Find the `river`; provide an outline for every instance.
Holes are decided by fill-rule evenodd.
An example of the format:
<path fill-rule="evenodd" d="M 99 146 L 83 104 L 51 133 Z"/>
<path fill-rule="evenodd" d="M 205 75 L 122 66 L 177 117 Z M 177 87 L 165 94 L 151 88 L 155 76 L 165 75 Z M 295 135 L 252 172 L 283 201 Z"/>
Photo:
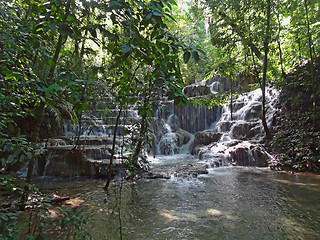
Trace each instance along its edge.
<path fill-rule="evenodd" d="M 92 223 L 84 226 L 93 239 L 119 239 L 119 223 L 121 218 L 122 234 L 123 239 L 140 240 L 190 239 L 195 240 L 234 239 L 254 240 L 261 239 L 320 239 L 320 176 L 311 174 L 294 174 L 272 171 L 267 168 L 245 167 L 221 167 L 210 169 L 208 174 L 199 175 L 195 178 L 191 176 L 177 177 L 173 176 L 169 179 L 141 179 L 134 182 L 113 183 L 108 194 L 102 189 L 104 182 L 100 180 L 77 179 L 47 182 L 42 185 L 43 189 L 55 189 L 57 193 L 77 198 L 85 201 L 82 205 L 84 211 L 93 215 Z M 188 164 L 198 160 L 188 156 L 153 158 L 152 168 L 158 168 L 171 169 L 185 158 Z"/>

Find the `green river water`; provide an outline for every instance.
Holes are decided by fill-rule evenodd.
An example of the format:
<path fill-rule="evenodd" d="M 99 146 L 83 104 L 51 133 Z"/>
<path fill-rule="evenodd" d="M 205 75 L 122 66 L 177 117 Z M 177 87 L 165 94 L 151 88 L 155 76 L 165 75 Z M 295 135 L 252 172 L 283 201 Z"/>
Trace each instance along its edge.
<path fill-rule="evenodd" d="M 222 167 L 209 170 L 209 174 L 200 175 L 196 178 L 146 179 L 141 179 L 131 183 L 124 182 L 121 189 L 119 182 L 112 184 L 108 195 L 102 188 L 105 182 L 98 180 L 90 180 L 78 179 L 45 183 L 42 188 L 49 189 L 57 188 L 58 193 L 78 198 L 84 201 L 82 210 L 94 215 L 91 224 L 84 226 L 93 239 L 120 239 L 120 218 L 122 229 L 122 238 L 130 240 L 176 240 L 180 239 L 195 240 L 234 239 L 244 240 L 271 239 L 315 239 L 320 239 L 320 176 L 309 174 L 292 174 L 272 171 L 266 168 L 240 167 Z M 160 159 L 155 159 L 153 166 L 155 168 L 160 166 L 169 169 L 181 161 L 171 157 Z M 188 158 L 189 163 L 195 160 Z"/>

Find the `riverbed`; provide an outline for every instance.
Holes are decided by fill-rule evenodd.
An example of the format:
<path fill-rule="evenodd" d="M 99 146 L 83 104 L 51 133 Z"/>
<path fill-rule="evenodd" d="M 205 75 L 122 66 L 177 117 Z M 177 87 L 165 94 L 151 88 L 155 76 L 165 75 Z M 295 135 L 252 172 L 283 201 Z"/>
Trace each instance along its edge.
<path fill-rule="evenodd" d="M 196 176 L 178 177 L 173 174 L 170 179 L 140 179 L 132 182 L 122 181 L 114 182 L 111 186 L 108 195 L 102 188 L 105 182 L 101 180 L 75 179 L 45 181 L 42 185 L 42 189 L 55 189 L 55 193 L 83 200 L 82 208 L 86 213 L 93 214 L 92 223 L 84 226 L 93 239 L 120 239 L 120 225 L 122 239 L 141 240 L 190 239 L 194 240 L 235 239 L 293 239 L 320 239 L 320 176 L 311 174 L 295 174 L 271 171 L 267 168 L 225 166 L 218 168 L 209 169 L 209 173 Z M 181 161 L 171 157 L 166 158 L 155 158 L 152 163 L 152 168 L 165 167 L 169 170 Z M 189 165 L 195 160 L 186 156 L 179 156 L 186 159 Z"/>

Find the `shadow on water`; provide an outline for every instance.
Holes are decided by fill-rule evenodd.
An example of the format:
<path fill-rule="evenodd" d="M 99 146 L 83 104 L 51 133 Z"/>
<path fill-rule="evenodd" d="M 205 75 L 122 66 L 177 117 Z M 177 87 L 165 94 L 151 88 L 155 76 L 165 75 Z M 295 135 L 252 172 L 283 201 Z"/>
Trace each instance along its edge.
<path fill-rule="evenodd" d="M 152 240 L 177 239 L 197 239 L 201 240 L 226 239 L 320 239 L 320 176 L 308 175 L 292 175 L 285 173 L 274 172 L 261 168 L 225 167 L 210 170 L 208 175 L 201 175 L 196 178 L 173 178 L 168 180 L 158 179 L 152 180 L 142 179 L 132 183 L 125 183 L 122 190 L 122 200 L 119 204 L 119 187 L 117 183 L 113 184 L 108 195 L 102 189 L 104 181 L 73 181 L 62 184 L 59 191 L 71 194 L 85 201 L 84 210 L 94 214 L 93 224 L 86 226 L 93 239 L 119 239 L 119 225 L 118 216 L 120 208 L 123 228 L 123 239 L 148 239 Z"/>

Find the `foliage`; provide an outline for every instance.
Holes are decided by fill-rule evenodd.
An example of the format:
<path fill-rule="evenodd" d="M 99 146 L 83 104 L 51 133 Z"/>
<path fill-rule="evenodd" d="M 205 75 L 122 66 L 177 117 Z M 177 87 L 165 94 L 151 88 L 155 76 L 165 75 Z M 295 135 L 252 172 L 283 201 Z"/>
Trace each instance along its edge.
<path fill-rule="evenodd" d="M 210 41 L 207 23 L 206 7 L 205 4 L 200 1 L 178 1 L 178 5 L 173 6 L 173 10 L 176 22 L 168 22 L 169 29 L 176 35 L 177 35 L 182 42 L 190 46 L 189 50 L 184 52 L 183 57 L 185 61 L 181 63 L 180 68 L 181 66 L 182 77 L 185 84 L 189 84 L 204 79 L 212 70 L 212 64 L 218 56 L 218 50 L 210 44 Z"/>
<path fill-rule="evenodd" d="M 8 175 L 0 177 L 1 183 L 0 188 L 2 204 L 0 211 L 0 239 L 28 239 L 45 239 L 52 238 L 52 232 L 59 233 L 59 239 L 85 239 L 89 234 L 81 227 L 90 221 L 91 216 L 72 208 L 63 205 L 60 207 L 53 206 L 51 203 L 52 196 L 44 196 L 37 189 L 33 188 L 32 193 L 29 198 L 24 209 L 19 201 L 23 193 L 22 182 Z M 4 197 L 9 194 L 8 199 Z"/>
<path fill-rule="evenodd" d="M 222 49 L 223 53 L 222 56 L 230 56 L 237 60 L 239 67 L 247 71 L 253 71 L 256 65 L 260 73 L 263 62 L 263 40 L 265 37 L 266 5 L 267 1 L 261 1 L 258 3 L 255 1 L 225 1 L 222 5 L 219 1 L 213 0 L 207 1 L 208 6 L 211 10 L 212 19 L 210 23 L 211 42 L 215 46 Z M 308 45 L 308 39 L 305 8 L 303 1 L 274 1 L 271 1 L 271 16 L 270 23 L 271 27 L 270 36 L 270 64 L 269 76 L 275 81 L 282 80 L 281 66 L 285 72 L 290 71 L 294 65 L 301 63 L 310 57 Z M 314 0 L 309 0 L 307 4 L 309 15 L 312 37 L 312 45 L 315 56 L 319 51 L 319 37 L 318 18 L 319 13 L 317 9 L 319 2 Z"/>
<path fill-rule="evenodd" d="M 320 131 L 319 126 L 313 127 L 313 120 L 314 116 L 312 102 L 309 96 L 314 92 L 314 90 L 309 80 L 310 78 L 310 62 L 309 62 L 296 68 L 295 71 L 287 76 L 284 90 L 281 94 L 282 110 L 282 114 L 279 130 L 272 144 L 273 149 L 279 154 L 279 168 L 289 170 L 301 171 L 320 172 L 320 150 L 319 146 L 320 142 Z M 315 66 L 315 73 L 320 73 L 320 62 L 318 57 Z M 318 123 L 320 119 L 319 110 L 319 106 L 316 106 L 316 120 Z M 316 101 L 319 102 L 319 88 L 317 88 L 315 92 L 318 95 Z"/>
<path fill-rule="evenodd" d="M 141 151 L 148 142 L 149 125 L 153 109 L 164 95 L 175 100 L 176 104 L 188 102 L 182 91 L 183 83 L 180 70 L 180 57 L 186 64 L 190 59 L 199 60 L 198 48 L 182 43 L 179 38 L 168 30 L 167 22 L 173 19 L 171 15 L 173 1 L 137 1 L 112 1 L 36 0 L 6 0 L 0 2 L 0 62 L 0 123 L 1 167 L 8 171 L 15 163 L 28 164 L 28 172 L 22 201 L 26 201 L 28 196 L 34 192 L 30 189 L 34 165 L 38 155 L 37 145 L 42 139 L 51 137 L 60 133 L 56 126 L 70 119 L 79 126 L 75 144 L 77 148 L 82 128 L 83 113 L 91 107 L 91 103 L 95 103 L 97 98 L 104 97 L 107 93 L 100 93 L 99 85 L 105 85 L 113 103 L 121 107 L 135 105 L 141 117 L 139 121 L 135 123 L 131 145 L 131 156 L 128 160 L 128 167 L 140 168 Z M 41 229 L 47 226 L 38 225 L 37 218 L 50 218 L 47 212 L 42 212 L 50 206 L 43 206 L 43 210 L 36 211 L 30 221 L 41 228 L 31 234 L 43 234 Z M 75 219 L 66 215 L 61 225 L 65 225 Z M 33 209 L 42 209 L 34 203 Z M 50 129 L 49 133 L 41 129 Z"/>
<path fill-rule="evenodd" d="M 102 40 L 105 49 L 110 51 L 110 56 L 112 63 L 108 64 L 106 74 L 108 74 L 110 82 L 111 92 L 116 102 L 120 107 L 125 106 L 135 105 L 141 117 L 139 121 L 135 122 L 131 132 L 132 138 L 131 147 L 132 155 L 127 161 L 128 166 L 136 168 L 143 165 L 143 161 L 138 162 L 138 158 L 144 159 L 140 157 L 143 148 L 148 142 L 149 125 L 151 121 L 153 110 L 164 96 L 174 100 L 178 104 L 187 102 L 186 96 L 182 92 L 183 85 L 179 65 L 180 50 L 182 49 L 184 61 L 188 62 L 191 55 L 196 56 L 198 54 L 196 50 L 180 41 L 177 37 L 170 32 L 166 23 L 166 19 L 172 18 L 170 11 L 172 8 L 171 1 L 154 1 L 146 2 L 134 1 L 130 3 L 123 1 L 111 1 L 106 7 L 112 13 L 110 17 L 112 23 L 108 29 L 102 31 Z"/>

